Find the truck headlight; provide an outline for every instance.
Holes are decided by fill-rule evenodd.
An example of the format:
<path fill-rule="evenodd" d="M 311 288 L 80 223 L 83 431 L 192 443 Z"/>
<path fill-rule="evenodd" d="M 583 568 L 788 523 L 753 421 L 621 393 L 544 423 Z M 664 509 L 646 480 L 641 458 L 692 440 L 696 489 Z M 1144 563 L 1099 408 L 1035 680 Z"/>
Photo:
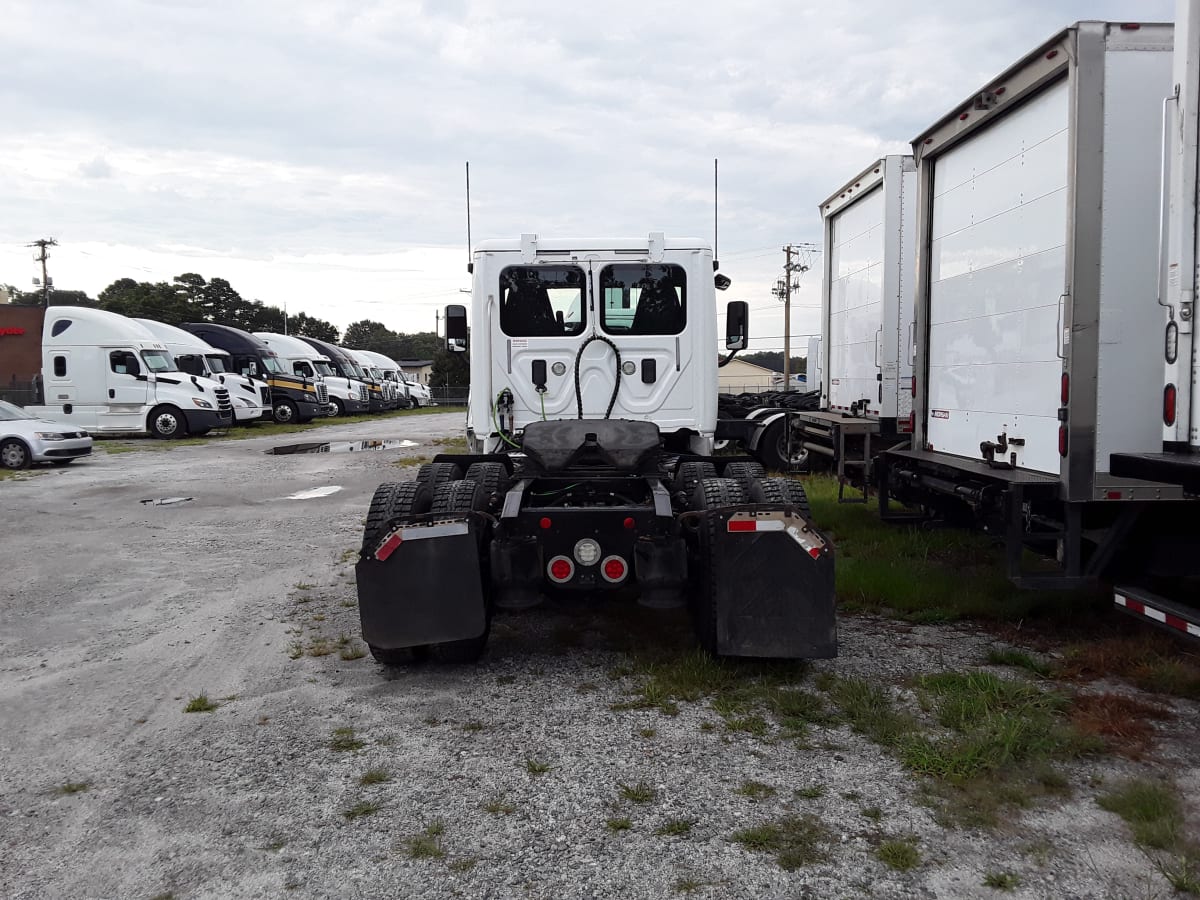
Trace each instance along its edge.
<path fill-rule="evenodd" d="M 208 401 L 204 399 L 200 398 L 192 398 L 193 404 L 200 408 L 205 409 L 213 409 L 212 404 Z"/>
<path fill-rule="evenodd" d="M 35 432 L 35 437 L 42 440 L 49 441 L 57 441 L 64 440 L 65 436 L 61 433 L 43 432 Z"/>
<path fill-rule="evenodd" d="M 317 398 L 315 394 L 307 393 L 304 396 L 306 400 L 315 401 Z"/>

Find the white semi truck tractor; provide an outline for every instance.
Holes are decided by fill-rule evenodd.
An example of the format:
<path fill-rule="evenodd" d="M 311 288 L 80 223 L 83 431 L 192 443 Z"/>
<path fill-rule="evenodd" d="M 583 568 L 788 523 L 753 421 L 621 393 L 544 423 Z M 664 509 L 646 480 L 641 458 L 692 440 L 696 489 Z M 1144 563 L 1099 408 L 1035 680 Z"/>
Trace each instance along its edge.
<path fill-rule="evenodd" d="M 482 243 L 473 253 L 471 380 L 466 453 L 438 455 L 412 482 L 380 485 L 371 502 L 356 572 L 363 635 L 377 661 L 395 665 L 426 654 L 446 660 L 474 659 L 484 650 L 493 611 L 531 606 L 549 595 L 566 601 L 607 593 L 634 597 L 649 608 L 690 605 L 699 642 L 714 655 L 818 659 L 837 655 L 832 546 L 814 524 L 801 483 L 767 476 L 759 463 L 748 458 L 716 457 L 718 348 L 715 286 L 728 287 L 706 242 L 651 235 L 637 239 L 544 240 L 535 235 Z M 730 302 L 724 346 L 732 355 L 748 341 L 747 303 Z M 446 348 L 465 352 L 468 340 L 466 308 L 452 305 L 446 309 Z"/>
<path fill-rule="evenodd" d="M 330 359 L 314 347 L 294 336 L 256 331 L 255 336 L 264 341 L 283 361 L 285 368 L 297 375 L 321 382 L 327 387 L 329 402 L 325 412 L 330 416 L 340 416 L 366 413 L 369 409 L 369 390 L 363 382 L 336 374 L 330 364 Z"/>

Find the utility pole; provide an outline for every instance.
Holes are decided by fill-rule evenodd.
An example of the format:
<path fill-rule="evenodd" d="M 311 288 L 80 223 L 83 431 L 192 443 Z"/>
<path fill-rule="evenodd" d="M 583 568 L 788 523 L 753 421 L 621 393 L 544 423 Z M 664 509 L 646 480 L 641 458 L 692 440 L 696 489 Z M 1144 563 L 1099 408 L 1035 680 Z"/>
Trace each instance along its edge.
<path fill-rule="evenodd" d="M 50 281 L 47 272 L 48 248 L 57 245 L 57 241 L 53 238 L 35 240 L 26 246 L 31 248 L 35 247 L 39 249 L 39 254 L 33 259 L 41 263 L 42 279 L 43 306 L 48 308 Z"/>
<path fill-rule="evenodd" d="M 811 269 L 811 256 L 820 250 L 813 244 L 789 244 L 782 248 L 785 255 L 784 276 L 777 281 L 771 293 L 784 301 L 784 340 L 783 363 L 784 391 L 791 391 L 791 379 L 790 365 L 791 347 L 790 312 L 792 292 L 799 289 L 799 275 Z"/>
<path fill-rule="evenodd" d="M 435 337 L 440 336 L 440 309 L 435 310 Z"/>
<path fill-rule="evenodd" d="M 283 310 L 284 316 L 283 325 L 284 329 L 283 332 L 285 336 L 288 335 L 288 325 L 287 304 L 284 300 L 283 306 Z"/>

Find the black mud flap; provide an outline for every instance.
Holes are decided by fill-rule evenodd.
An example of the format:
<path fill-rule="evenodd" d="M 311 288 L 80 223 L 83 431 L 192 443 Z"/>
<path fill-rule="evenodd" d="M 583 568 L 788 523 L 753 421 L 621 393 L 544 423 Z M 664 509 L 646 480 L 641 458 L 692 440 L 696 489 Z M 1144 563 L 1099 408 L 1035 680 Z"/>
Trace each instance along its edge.
<path fill-rule="evenodd" d="M 793 506 L 736 505 L 713 510 L 704 516 L 702 543 L 712 558 L 709 570 L 716 623 L 716 648 L 721 655 L 800 659 L 835 658 L 837 651 L 833 547 Z"/>
<path fill-rule="evenodd" d="M 374 551 L 361 557 L 355 568 L 359 610 L 364 640 L 373 647 L 396 649 L 475 638 L 483 634 L 487 624 L 487 607 L 480 562 L 478 525 L 473 518 L 442 519 L 414 524 L 399 519 L 382 528 Z"/>

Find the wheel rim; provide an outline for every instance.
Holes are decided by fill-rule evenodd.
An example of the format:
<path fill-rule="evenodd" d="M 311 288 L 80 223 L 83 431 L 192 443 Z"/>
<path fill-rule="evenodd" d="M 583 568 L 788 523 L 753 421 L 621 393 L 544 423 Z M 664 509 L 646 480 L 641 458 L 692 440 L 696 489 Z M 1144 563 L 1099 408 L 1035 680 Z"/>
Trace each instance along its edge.
<path fill-rule="evenodd" d="M 161 434 L 167 436 L 174 435 L 179 429 L 179 424 L 178 420 L 172 413 L 159 413 L 155 420 L 155 429 Z"/>
<path fill-rule="evenodd" d="M 276 407 L 275 413 L 277 421 L 284 423 L 290 422 L 292 418 L 291 409 L 287 404 L 281 404 Z"/>
<path fill-rule="evenodd" d="M 790 441 L 787 431 L 783 430 L 780 434 L 776 447 L 776 451 L 779 458 L 784 460 L 790 465 L 802 465 L 808 459 L 808 452 L 801 441 L 794 438 Z M 794 445 L 794 449 L 789 444 Z"/>
<path fill-rule="evenodd" d="M 23 446 L 14 442 L 5 445 L 0 451 L 0 459 L 6 467 L 13 468 L 22 468 L 26 460 L 26 454 Z"/>

